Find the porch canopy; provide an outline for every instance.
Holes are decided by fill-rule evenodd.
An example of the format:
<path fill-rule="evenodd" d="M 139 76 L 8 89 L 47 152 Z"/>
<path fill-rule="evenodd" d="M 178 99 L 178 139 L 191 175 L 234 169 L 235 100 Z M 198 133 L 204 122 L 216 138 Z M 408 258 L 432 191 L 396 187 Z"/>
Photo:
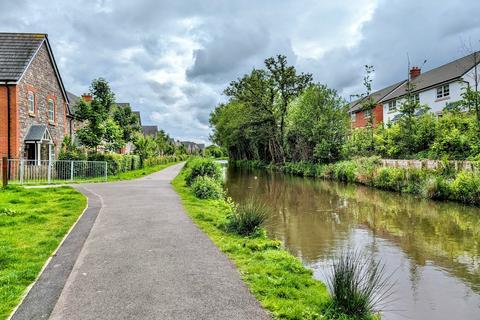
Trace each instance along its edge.
<path fill-rule="evenodd" d="M 31 125 L 27 134 L 24 139 L 24 144 L 32 144 L 36 145 L 35 150 L 35 160 L 40 162 L 42 157 L 42 145 L 48 145 L 48 155 L 45 160 L 51 160 L 51 156 L 53 141 L 52 137 L 48 129 L 47 125 L 32 124 L 34 125 Z"/>

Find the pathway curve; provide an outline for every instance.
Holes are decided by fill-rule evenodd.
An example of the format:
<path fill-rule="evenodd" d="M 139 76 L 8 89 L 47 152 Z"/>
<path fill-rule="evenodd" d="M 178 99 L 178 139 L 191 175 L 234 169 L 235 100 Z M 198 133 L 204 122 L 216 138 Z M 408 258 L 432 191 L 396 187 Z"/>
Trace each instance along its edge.
<path fill-rule="evenodd" d="M 97 195 L 101 200 L 102 208 L 84 245 L 52 313 L 50 319 L 116 319 L 238 319 L 271 319 L 247 289 L 234 265 L 219 250 L 202 231 L 198 229 L 186 214 L 178 196 L 169 183 L 181 169 L 181 165 L 175 165 L 139 180 L 99 184 L 88 184 L 77 188 Z"/>

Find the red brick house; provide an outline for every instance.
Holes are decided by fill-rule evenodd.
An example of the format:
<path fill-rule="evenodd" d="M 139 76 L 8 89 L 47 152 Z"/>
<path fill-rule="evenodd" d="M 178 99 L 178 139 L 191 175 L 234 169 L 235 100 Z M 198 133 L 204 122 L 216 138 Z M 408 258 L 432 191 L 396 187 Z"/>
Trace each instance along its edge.
<path fill-rule="evenodd" d="M 10 158 L 22 158 L 36 160 L 48 160 L 58 154 L 64 136 L 72 133 L 73 117 L 69 110 L 69 101 L 46 34 L 8 33 L 0 33 L 0 156 L 6 156 Z"/>
<path fill-rule="evenodd" d="M 377 91 L 371 94 L 371 96 L 376 105 L 372 112 L 369 112 L 363 108 L 363 103 L 368 98 L 365 97 L 358 99 L 350 103 L 349 113 L 350 113 L 352 121 L 352 128 L 359 128 L 366 127 L 369 122 L 369 118 L 373 115 L 373 126 L 375 127 L 379 124 L 383 122 L 383 103 L 380 103 L 381 100 L 405 82 L 403 81 Z"/>

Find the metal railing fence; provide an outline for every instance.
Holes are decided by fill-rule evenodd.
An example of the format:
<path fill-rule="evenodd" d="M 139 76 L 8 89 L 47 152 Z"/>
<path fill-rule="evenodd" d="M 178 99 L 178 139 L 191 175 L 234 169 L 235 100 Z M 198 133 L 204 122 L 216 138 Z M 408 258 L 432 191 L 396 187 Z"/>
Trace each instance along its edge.
<path fill-rule="evenodd" d="M 76 182 L 107 181 L 108 173 L 107 161 L 60 160 L 44 160 L 8 159 L 6 167 L 8 183 L 17 184 L 43 184 Z M 6 168 L 2 164 L 1 168 Z"/>

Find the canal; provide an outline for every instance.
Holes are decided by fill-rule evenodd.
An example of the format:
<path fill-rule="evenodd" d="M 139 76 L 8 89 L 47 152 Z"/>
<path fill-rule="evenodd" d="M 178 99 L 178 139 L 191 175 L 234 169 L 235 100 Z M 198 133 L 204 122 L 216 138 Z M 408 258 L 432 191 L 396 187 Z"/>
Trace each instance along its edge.
<path fill-rule="evenodd" d="M 395 284 L 393 299 L 382 314 L 382 319 L 388 320 L 405 319 L 480 319 L 480 208 L 448 202 L 437 202 L 406 195 L 377 190 L 357 185 L 290 176 L 277 173 L 227 168 L 226 181 L 228 195 L 238 202 L 252 197 L 264 201 L 271 208 L 266 228 L 271 236 L 282 241 L 287 249 L 313 271 L 316 278 L 323 281 L 330 270 L 332 257 L 348 248 L 365 250 L 385 264 L 387 273 L 392 273 Z"/>

